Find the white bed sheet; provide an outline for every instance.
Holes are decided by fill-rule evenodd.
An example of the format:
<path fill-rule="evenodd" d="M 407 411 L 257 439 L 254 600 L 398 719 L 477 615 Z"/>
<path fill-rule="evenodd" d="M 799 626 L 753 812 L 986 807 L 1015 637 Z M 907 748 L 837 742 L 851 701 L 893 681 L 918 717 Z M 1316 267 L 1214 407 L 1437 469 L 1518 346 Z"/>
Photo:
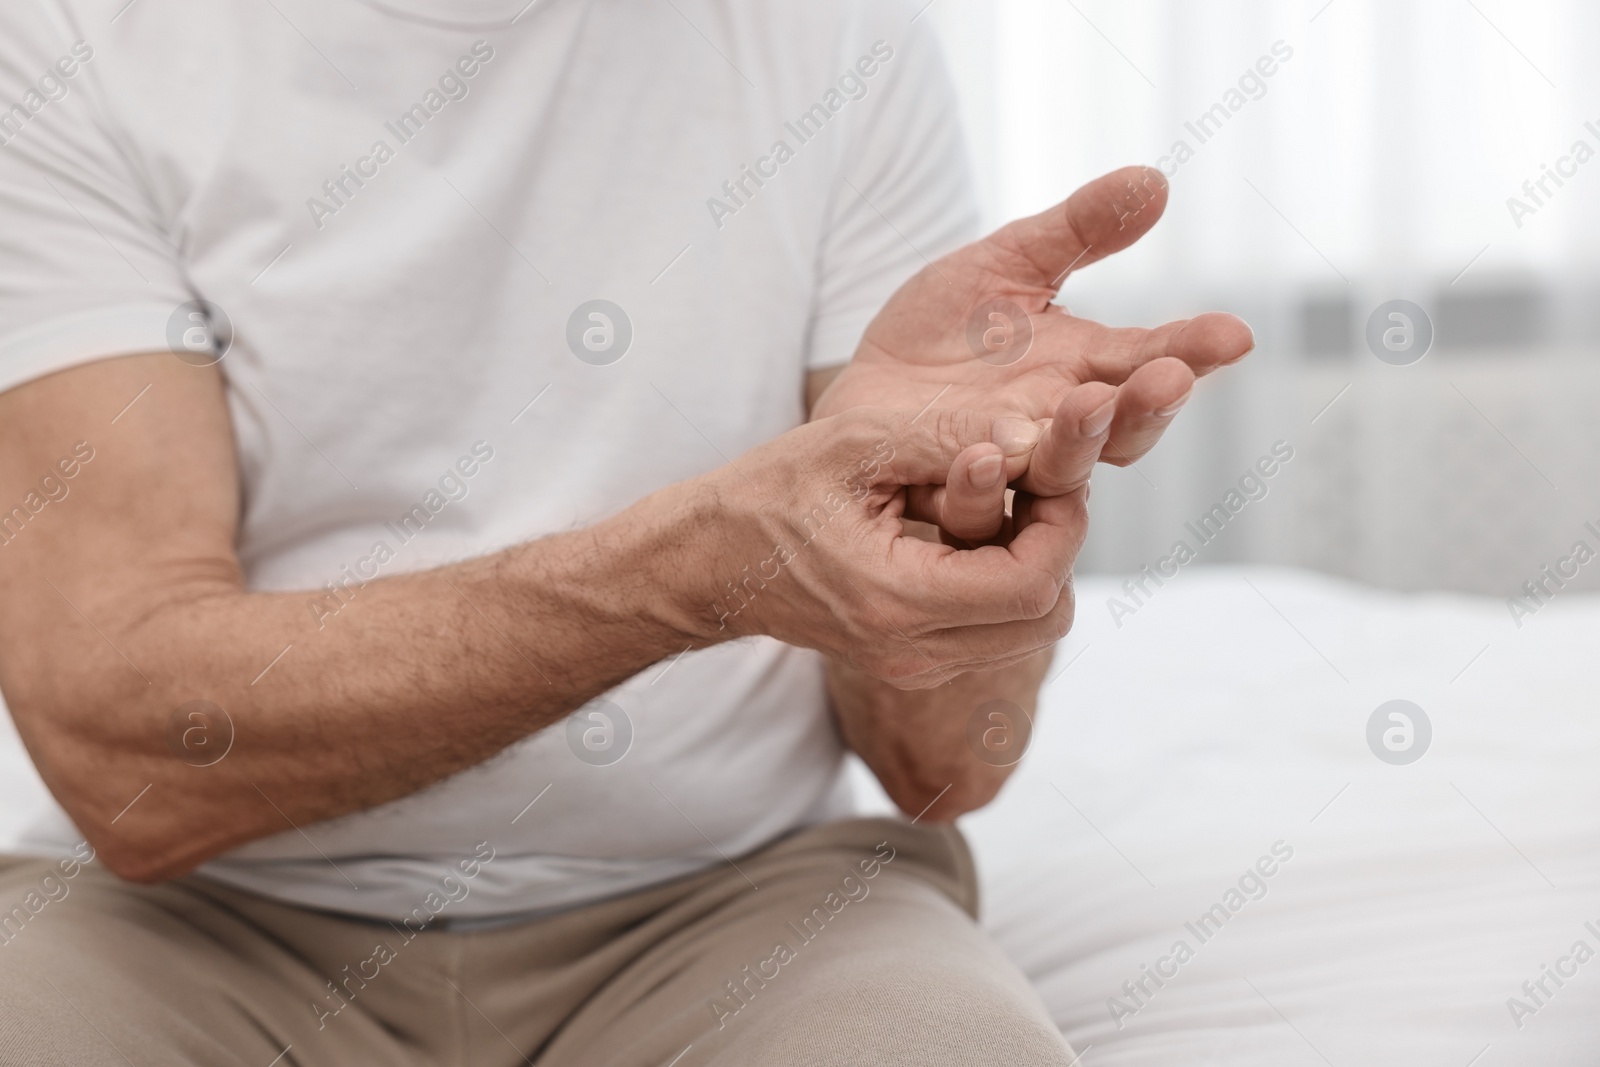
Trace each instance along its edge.
<path fill-rule="evenodd" d="M 1600 887 L 1600 597 L 1561 598 L 1516 628 L 1502 602 L 1486 598 L 1396 595 L 1285 569 L 1186 570 L 1116 628 L 1105 605 L 1118 584 L 1098 577 L 1079 581 L 1079 622 L 1058 655 L 1026 760 L 996 803 L 963 821 L 983 871 L 985 923 L 1029 975 L 1086 1066 L 1374 1067 L 1592 1067 L 1600 1062 L 1600 957 L 1586 962 L 1517 1026 L 1506 1002 L 1558 961 L 1579 939 L 1600 952 Z M 1429 753 L 1408 767 L 1383 764 L 1366 747 L 1366 720 L 1380 702 L 1404 697 L 1426 709 L 1435 730 Z M 49 800 L 5 717 L 0 716 L 0 851 Z M 1204 945 L 1186 928 L 1280 840 L 1294 856 Z M 1117 1027 L 1107 1001 L 1140 976 L 1183 938 L 1195 955 Z"/>
<path fill-rule="evenodd" d="M 1107 578 L 1080 581 L 1078 624 L 1058 654 L 1028 755 L 997 803 L 963 821 L 983 871 L 985 923 L 1035 982 L 1057 1022 L 1089 1067 L 1393 1065 L 1587 1067 L 1600 1063 L 1600 958 L 1591 959 L 1535 1006 L 1520 988 L 1582 940 L 1599 952 L 1600 867 L 1600 597 L 1561 597 L 1516 628 L 1503 600 L 1390 594 L 1296 571 L 1237 568 L 1183 572 L 1116 628 L 1105 603 L 1119 588 Z M 1366 746 L 1366 720 L 1381 702 L 1408 698 L 1426 711 L 1435 731 L 1427 754 L 1407 767 L 1384 764 Z M 1204 945 L 1185 928 L 1280 839 L 1295 855 Z M 1195 956 L 1118 1028 L 1107 1002 L 1184 938 Z M 1506 1001 L 1516 995 L 1538 1010 L 1516 1023 Z"/>

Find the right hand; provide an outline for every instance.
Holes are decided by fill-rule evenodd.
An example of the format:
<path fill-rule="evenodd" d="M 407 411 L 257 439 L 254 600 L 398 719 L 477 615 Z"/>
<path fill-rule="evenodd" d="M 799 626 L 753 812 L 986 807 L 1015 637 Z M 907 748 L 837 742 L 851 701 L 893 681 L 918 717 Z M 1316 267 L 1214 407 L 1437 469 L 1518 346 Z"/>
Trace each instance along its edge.
<path fill-rule="evenodd" d="M 1014 519 L 1009 543 L 962 549 L 905 536 L 904 520 L 937 521 L 926 509 L 930 496 L 918 487 L 943 483 L 959 455 L 980 444 L 982 454 L 1000 454 L 1006 467 L 1000 485 L 1024 473 L 1041 428 L 1031 421 L 944 409 L 915 413 L 858 408 L 794 429 L 694 483 L 709 493 L 722 543 L 695 570 L 704 604 L 700 611 L 703 639 L 758 633 L 822 651 L 901 689 L 933 687 L 964 671 L 997 669 L 1019 661 L 1064 637 L 1072 622 L 1071 569 L 1086 530 L 1083 492 L 1030 500 Z"/>

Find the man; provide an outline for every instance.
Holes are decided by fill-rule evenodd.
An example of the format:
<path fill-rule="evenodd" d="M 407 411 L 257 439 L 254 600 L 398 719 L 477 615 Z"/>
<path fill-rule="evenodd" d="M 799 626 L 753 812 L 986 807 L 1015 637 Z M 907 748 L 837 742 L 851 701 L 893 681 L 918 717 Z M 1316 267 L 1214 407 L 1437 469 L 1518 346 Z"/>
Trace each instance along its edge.
<path fill-rule="evenodd" d="M 1030 710 L 1054 641 L 1066 632 L 1090 466 L 1144 454 L 1202 374 L 1247 352 L 1249 331 L 1226 315 L 1149 330 L 1106 330 L 1048 305 L 1067 272 L 1128 245 L 1160 215 L 1166 187 L 1152 171 L 1118 171 L 1055 208 L 956 252 L 973 219 L 950 95 L 924 21 L 906 6 L 442 0 L 220 5 L 55 0 L 0 14 L 5 146 L 0 159 L 0 689 L 61 814 L 0 871 L 0 907 L 21 906 L 0 936 L 0 1056 L 17 1063 L 1070 1063 L 1071 1057 L 1021 975 L 978 932 L 971 862 L 949 820 L 990 800 L 1005 776 L 967 746 L 973 711 L 996 699 Z M 914 821 L 851 820 L 839 770 L 848 743 Z M 942 525 L 947 543 L 908 536 L 911 520 Z"/>

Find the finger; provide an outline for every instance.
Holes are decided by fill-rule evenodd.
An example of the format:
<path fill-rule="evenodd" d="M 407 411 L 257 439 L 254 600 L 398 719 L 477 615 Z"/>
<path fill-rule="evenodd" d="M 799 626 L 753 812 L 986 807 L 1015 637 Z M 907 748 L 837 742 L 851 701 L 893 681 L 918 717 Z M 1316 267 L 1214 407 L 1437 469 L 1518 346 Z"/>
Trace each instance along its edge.
<path fill-rule="evenodd" d="M 1086 500 L 1088 487 L 1064 497 L 1036 498 L 1024 493 L 1017 494 L 1014 510 L 1019 530 L 1034 529 L 1038 534 L 1040 525 L 1066 530 L 1071 556 L 1058 579 L 1059 591 L 1050 611 L 1039 617 L 986 625 L 966 625 L 935 631 L 918 638 L 929 654 L 945 658 L 949 670 L 978 669 L 990 670 L 1025 658 L 1058 641 L 1068 632 L 1074 615 L 1072 565 L 1082 545 L 1087 526 Z"/>
<path fill-rule="evenodd" d="M 1060 575 L 1032 572 L 1033 579 L 1044 579 L 1051 603 L 1046 610 L 1017 617 L 1013 610 L 996 617 L 988 614 L 989 603 L 970 599 L 964 604 L 945 605 L 955 608 L 954 625 L 915 627 L 895 622 L 895 630 L 926 668 L 894 682 L 903 689 L 924 688 L 942 684 L 957 674 L 970 670 L 995 670 L 1020 661 L 1055 643 L 1069 630 L 1073 615 L 1071 565 L 1081 547 L 1086 526 L 1085 489 L 1068 497 L 1037 499 L 1018 493 L 1018 504 L 1035 538 L 1046 532 L 1062 539 L 1065 557 Z M 994 545 L 970 551 L 944 550 L 944 560 L 964 566 L 981 563 L 1004 576 L 1006 551 Z M 856 592 L 867 596 L 887 622 L 895 608 L 894 595 L 906 600 L 903 588 L 866 590 L 854 586 Z M 1025 550 L 1029 560 L 1038 559 L 1039 543 Z M 923 548 L 937 550 L 938 546 L 918 541 Z M 915 609 L 919 614 L 929 610 L 923 603 Z"/>
<path fill-rule="evenodd" d="M 1115 417 L 1100 458 L 1112 465 L 1125 466 L 1137 461 L 1153 448 L 1194 390 L 1195 375 L 1187 365 L 1178 360 L 1167 357 L 1142 366 L 1119 389 Z"/>
<path fill-rule="evenodd" d="M 947 533 L 969 542 L 982 542 L 998 534 L 1005 517 L 1006 457 L 1000 446 L 986 443 L 972 446 L 962 452 L 950 469 L 946 484 L 941 486 L 911 486 L 908 491 L 907 518 L 934 523 Z"/>
<path fill-rule="evenodd" d="M 1069 632 L 1075 617 L 1075 597 L 1069 580 L 1050 612 L 1038 619 L 982 626 L 965 626 L 944 630 L 912 640 L 910 645 L 927 669 L 913 677 L 895 683 L 902 688 L 927 688 L 938 685 L 969 671 L 996 671 L 1028 659 L 1058 642 Z"/>
<path fill-rule="evenodd" d="M 1100 458 L 1116 415 L 1120 408 L 1119 389 L 1102 382 L 1088 382 L 1071 389 L 1057 406 L 1041 440 L 1032 452 L 1029 467 L 1018 482 L 1017 489 L 1042 496 L 1057 496 L 1072 492 L 1087 483 L 1095 462 Z"/>
<path fill-rule="evenodd" d="M 1175 332 L 1166 336 L 1163 350 L 1150 352 L 1144 362 L 1167 356 L 1181 360 L 1198 375 L 1203 375 L 1219 367 L 1237 362 L 1253 349 L 1255 343 L 1252 328 L 1236 315 L 1220 312 L 1211 312 L 1186 320 Z"/>
<path fill-rule="evenodd" d="M 956 461 L 966 449 L 979 444 L 997 443 L 1005 460 L 1006 476 L 1002 481 L 1020 475 L 1044 429 L 1037 422 L 1022 418 L 993 416 L 979 412 L 935 408 L 919 413 L 857 408 L 808 424 L 808 431 L 825 435 L 839 468 L 847 474 L 845 488 L 853 493 L 862 484 L 893 487 L 943 485 Z"/>
<path fill-rule="evenodd" d="M 1014 534 L 1007 547 L 1020 565 L 1048 571 L 1059 585 L 1068 581 L 1087 532 L 1087 506 L 1088 488 L 1087 484 L 1070 493 L 1053 496 L 1039 496 L 1018 492 L 1014 505 Z"/>
<path fill-rule="evenodd" d="M 892 541 L 882 573 L 882 584 L 875 582 L 873 587 L 905 608 L 905 618 L 896 620 L 897 627 L 913 637 L 960 625 L 986 625 L 1041 617 L 1049 611 L 1060 592 L 1054 570 L 1020 562 L 1007 546 L 992 544 L 966 549 L 900 536 Z M 888 576 L 896 576 L 891 586 Z"/>
<path fill-rule="evenodd" d="M 912 609 L 912 616 L 923 622 L 909 625 L 922 634 L 957 625 L 982 625 L 1042 618 L 1053 608 L 1083 543 L 1087 527 L 1083 490 L 1066 496 L 1034 499 L 1029 523 L 1004 546 L 990 544 L 965 551 L 906 537 L 896 538 L 890 545 L 891 556 L 884 573 L 917 575 L 913 580 L 898 582 L 893 594 Z"/>
<path fill-rule="evenodd" d="M 1241 359 L 1254 348 L 1253 331 L 1242 319 L 1227 313 L 1206 313 L 1191 319 L 1173 321 L 1153 329 L 1135 328 L 1101 328 L 1082 349 L 1081 359 L 1091 379 L 1120 385 L 1140 368 L 1154 361 L 1169 357 L 1181 360 L 1199 377 Z"/>
<path fill-rule="evenodd" d="M 1159 219 L 1167 203 L 1168 183 L 1157 168 L 1134 166 L 1113 171 L 1084 185 L 1063 202 L 1037 215 L 1014 221 L 983 240 L 984 249 L 995 257 L 998 270 L 1010 281 L 1055 292 L 1071 272 L 1130 246 Z"/>

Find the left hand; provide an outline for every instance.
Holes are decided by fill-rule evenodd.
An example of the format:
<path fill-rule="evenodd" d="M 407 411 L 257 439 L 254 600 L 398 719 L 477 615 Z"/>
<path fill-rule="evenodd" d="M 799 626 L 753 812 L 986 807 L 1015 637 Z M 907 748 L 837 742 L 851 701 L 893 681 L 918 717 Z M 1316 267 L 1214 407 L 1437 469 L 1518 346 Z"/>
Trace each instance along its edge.
<path fill-rule="evenodd" d="M 1112 329 L 1072 315 L 1052 302 L 1069 271 L 1125 248 L 1150 228 L 1166 206 L 1167 182 L 1153 169 L 1127 168 L 1091 182 L 1055 209 L 1014 223 L 924 269 L 901 287 L 870 324 L 851 363 L 815 398 L 813 419 L 865 404 L 920 410 L 929 405 L 968 408 L 1047 424 L 1043 435 L 971 445 L 957 456 L 942 483 L 908 488 L 905 517 L 936 523 L 945 533 L 972 543 L 1006 540 L 1034 518 L 1035 498 L 1067 498 L 1082 508 L 1094 462 L 1133 463 L 1154 445 L 1192 389 L 1195 378 L 1241 358 L 1254 346 L 1249 327 L 1232 315 L 1210 314 L 1152 329 Z M 1006 699 L 1030 716 L 1050 658 L 1047 653 L 998 671 L 967 672 L 936 689 L 905 693 L 829 660 L 829 687 L 840 731 L 906 813 L 942 822 L 988 802 L 1012 770 L 978 758 L 965 735 L 970 718 L 987 700 Z M 1025 311 L 1032 329 L 1032 346 L 1015 362 L 980 358 L 968 341 L 968 322 L 990 299 L 1007 299 Z M 1007 482 L 1018 488 L 1013 517 L 1003 513 Z M 1067 612 L 1071 612 L 1070 568 L 1060 576 Z"/>
<path fill-rule="evenodd" d="M 1117 465 L 1131 464 L 1150 450 L 1190 393 L 1196 377 L 1243 358 L 1254 346 L 1250 328 L 1235 315 L 1210 313 L 1153 328 L 1110 328 L 1079 317 L 1052 302 L 1070 272 L 1129 246 L 1153 226 L 1165 207 L 1168 185 L 1158 170 L 1129 166 L 1090 182 L 1062 203 L 1038 215 L 1016 221 L 926 267 L 903 285 L 870 323 L 853 358 L 815 402 L 813 419 L 862 405 L 918 410 L 929 404 L 1051 422 L 1034 450 L 1030 469 L 1013 486 L 1040 496 L 1063 495 L 1077 487 L 1062 480 L 1079 467 L 1076 453 L 1084 435 L 1102 425 L 1098 459 Z M 1003 350 L 984 360 L 969 343 L 969 323 L 987 301 L 1007 299 L 1025 312 L 1031 324 L 1032 343 L 1021 358 L 1002 365 Z M 1071 427 L 1055 428 L 1054 420 L 1071 420 Z"/>

